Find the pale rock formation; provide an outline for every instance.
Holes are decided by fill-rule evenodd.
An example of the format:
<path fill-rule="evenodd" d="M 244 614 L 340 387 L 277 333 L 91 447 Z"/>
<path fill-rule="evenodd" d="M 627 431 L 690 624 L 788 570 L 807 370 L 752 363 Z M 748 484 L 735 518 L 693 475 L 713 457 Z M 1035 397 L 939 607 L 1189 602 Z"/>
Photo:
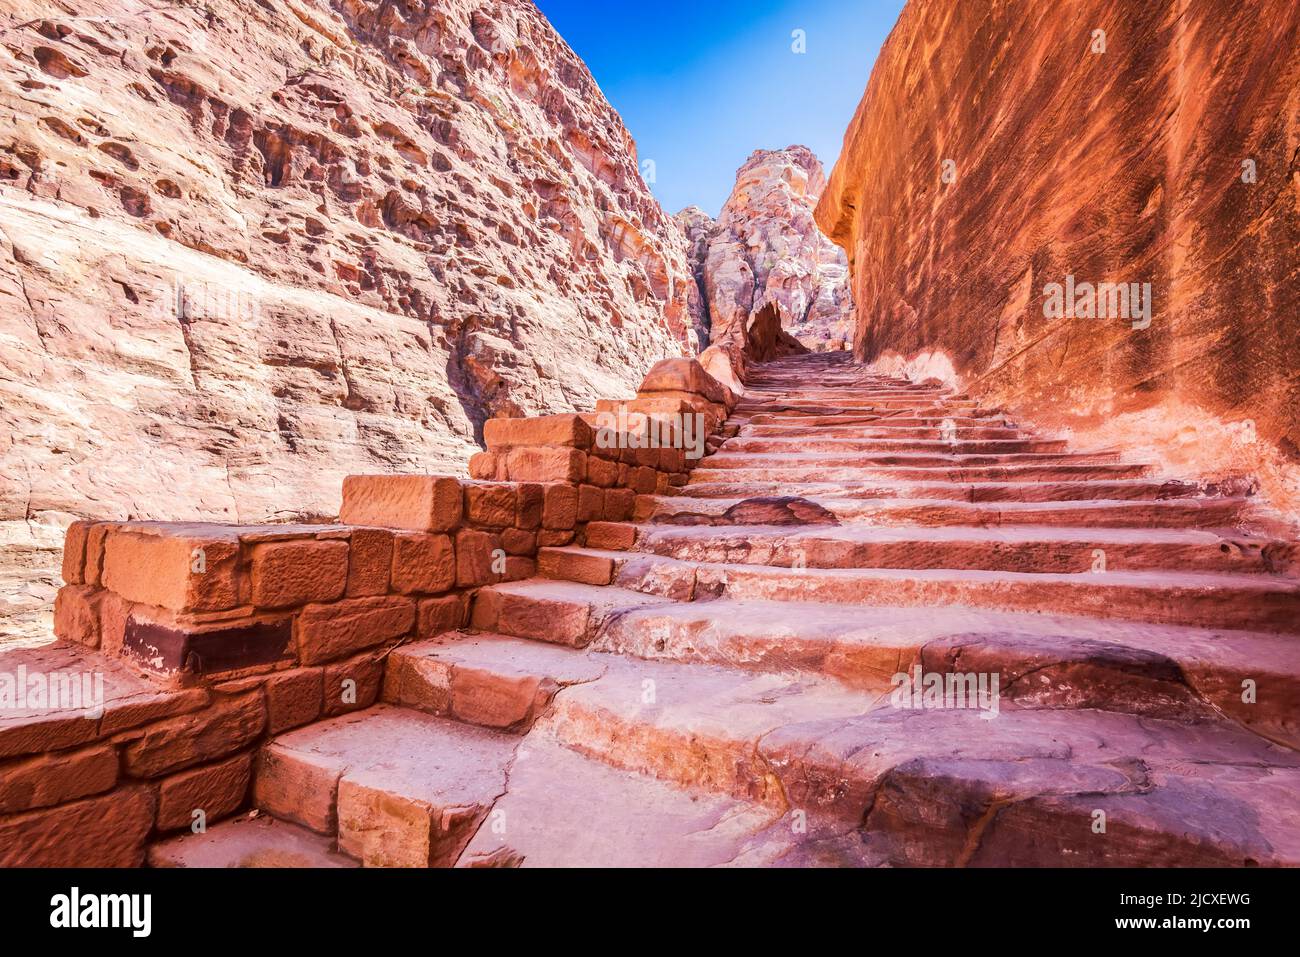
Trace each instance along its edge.
<path fill-rule="evenodd" d="M 852 334 L 852 305 L 848 290 L 848 270 L 845 255 L 819 231 L 812 213 L 826 181 L 818 158 L 805 146 L 790 146 L 781 150 L 756 150 L 738 171 L 735 186 L 716 223 L 695 206 L 682 211 L 677 217 L 688 237 L 692 264 L 705 292 L 713 342 L 724 343 L 741 331 L 751 339 L 747 350 L 762 359 L 798 348 L 774 331 L 779 328 L 807 348 L 817 351 L 842 348 Z"/>
<path fill-rule="evenodd" d="M 0 614 L 46 607 L 63 527 L 76 516 L 257 521 L 329 515 L 348 472 L 462 471 L 486 416 L 590 408 L 597 396 L 629 394 L 655 360 L 694 351 L 699 305 L 681 234 L 639 178 L 634 142 L 582 63 L 528 0 L 400 2 L 389 0 L 212 0 L 191 6 L 128 0 L 10 0 L 0 18 L 0 491 Z"/>

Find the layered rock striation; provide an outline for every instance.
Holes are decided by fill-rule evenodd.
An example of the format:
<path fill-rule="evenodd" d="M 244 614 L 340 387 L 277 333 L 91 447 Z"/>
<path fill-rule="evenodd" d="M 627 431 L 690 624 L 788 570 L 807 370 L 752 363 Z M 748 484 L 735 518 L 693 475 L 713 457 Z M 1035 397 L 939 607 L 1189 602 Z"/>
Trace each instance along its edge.
<path fill-rule="evenodd" d="M 216 0 L 193 6 L 110 0 L 15 1 L 0 16 L 0 560 L 2 614 L 46 605 L 63 527 L 76 516 L 264 521 L 331 515 L 345 473 L 463 468 L 486 417 L 591 407 L 596 397 L 630 393 L 653 361 L 693 351 L 700 307 L 681 232 L 650 195 L 638 172 L 634 142 L 582 63 L 528 0 L 405 2 L 386 0 Z"/>

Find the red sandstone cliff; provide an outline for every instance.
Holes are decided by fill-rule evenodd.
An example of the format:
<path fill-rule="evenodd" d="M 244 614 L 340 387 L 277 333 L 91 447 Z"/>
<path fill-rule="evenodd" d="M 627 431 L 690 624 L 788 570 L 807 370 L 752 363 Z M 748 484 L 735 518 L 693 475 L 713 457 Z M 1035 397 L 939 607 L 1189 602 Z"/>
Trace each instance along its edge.
<path fill-rule="evenodd" d="M 1275 505 L 1300 516 L 1300 73 L 1300 5 L 1284 0 L 1239 3 L 1132 0 L 1084 0 L 1068 4 L 911 0 L 881 53 L 817 212 L 820 226 L 849 252 L 857 314 L 856 353 L 886 369 L 944 377 L 1051 424 L 1073 427 L 1082 441 L 1105 441 L 1209 478 L 1232 471 L 1254 473 Z M 1069 277 L 1076 283 L 1150 283 L 1151 320 L 1086 318 L 1087 309 L 1045 316 L 1045 302 Z"/>
<path fill-rule="evenodd" d="M 214 0 L 191 6 L 128 0 L 11 1 L 0 15 L 0 581 L 0 616 L 48 602 L 62 527 L 74 517 L 261 520 L 331 512 L 348 472 L 462 470 L 485 416 L 590 407 L 596 397 L 630 393 L 655 359 L 691 351 L 698 305 L 683 238 L 639 177 L 633 141 L 581 62 L 528 0 L 397 2 L 393 0 Z"/>

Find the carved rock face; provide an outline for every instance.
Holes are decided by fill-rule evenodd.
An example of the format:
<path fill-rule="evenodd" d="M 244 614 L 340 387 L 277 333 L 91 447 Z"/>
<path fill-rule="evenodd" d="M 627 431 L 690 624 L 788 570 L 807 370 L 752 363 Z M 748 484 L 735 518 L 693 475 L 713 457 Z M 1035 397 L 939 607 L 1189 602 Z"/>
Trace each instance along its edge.
<path fill-rule="evenodd" d="M 822 226 L 849 253 L 857 317 L 855 352 L 884 371 L 905 372 L 919 380 L 934 374 L 1030 415 L 1046 426 L 1070 426 L 1081 441 L 1111 444 L 1163 464 L 1169 474 L 1215 479 L 1239 470 L 1260 476 L 1263 493 L 1293 517 L 1300 516 L 1300 419 L 1296 380 L 1300 309 L 1295 273 L 1300 221 L 1295 152 L 1300 60 L 1294 53 L 1300 10 L 1291 2 L 1198 5 L 1172 23 L 1165 8 L 1135 0 L 1089 0 L 1058 7 L 1021 0 L 995 6 L 911 0 L 882 51 L 816 214 Z M 1135 284 L 1150 316 L 1098 308 L 1100 283 Z M 1071 287 L 1078 308 L 1054 309 Z"/>
<path fill-rule="evenodd" d="M 258 520 L 332 514 L 346 473 L 462 471 L 481 422 L 490 415 L 590 408 L 597 397 L 629 394 L 655 360 L 692 352 L 700 297 L 687 265 L 685 239 L 641 181 L 633 141 L 583 65 L 529 1 L 400 5 L 369 0 L 301 0 L 295 7 L 226 0 L 161 12 L 126 13 L 112 0 L 85 0 L 76 18 L 52 16 L 47 4 L 16 0 L 5 37 L 0 135 L 10 146 L 0 160 L 0 540 L 13 540 L 0 569 L 16 578 L 5 599 L 39 608 L 48 602 L 61 529 L 72 517 Z"/>

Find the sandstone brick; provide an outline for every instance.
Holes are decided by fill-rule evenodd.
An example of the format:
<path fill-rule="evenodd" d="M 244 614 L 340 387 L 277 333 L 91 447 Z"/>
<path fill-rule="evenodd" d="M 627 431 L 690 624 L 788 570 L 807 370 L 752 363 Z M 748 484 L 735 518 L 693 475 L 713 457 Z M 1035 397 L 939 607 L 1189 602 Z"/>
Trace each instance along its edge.
<path fill-rule="evenodd" d="M 389 590 L 393 543 L 393 533 L 387 529 L 367 528 L 353 528 L 350 537 L 349 566 L 346 590 L 347 597 L 373 596 L 385 594 Z"/>
<path fill-rule="evenodd" d="M 0 814 L 20 812 L 62 803 L 110 790 L 117 781 L 118 761 L 116 750 L 109 745 L 99 745 L 78 751 L 54 753 L 0 764 Z"/>
<path fill-rule="evenodd" d="M 95 868 L 140 866 L 144 860 L 145 841 L 153 826 L 155 801 L 147 787 L 119 789 L 107 794 L 53 807 L 0 818 L 0 867 L 59 867 Z"/>
<path fill-rule="evenodd" d="M 635 544 L 637 530 L 634 525 L 622 523 L 601 521 L 587 524 L 585 542 L 588 547 L 596 549 L 619 550 L 630 550 Z"/>
<path fill-rule="evenodd" d="M 533 577 L 536 573 L 536 563 L 533 558 L 522 556 L 507 556 L 505 564 L 505 572 L 503 576 L 503 581 L 517 581 Z"/>
<path fill-rule="evenodd" d="M 337 783 L 341 771 L 330 757 L 286 746 L 281 740 L 269 743 L 258 752 L 253 780 L 253 801 L 256 806 L 274 814 L 276 818 L 294 822 L 322 834 L 332 834 L 336 825 L 336 805 Z M 299 735 L 313 732 L 313 727 L 295 732 Z"/>
<path fill-rule="evenodd" d="M 205 677 L 260 667 L 263 671 L 292 655 L 292 619 L 287 616 L 246 615 L 207 623 L 190 616 L 173 616 L 140 606 L 133 606 L 127 618 L 119 654 L 134 659 L 141 668 L 160 675 L 174 675 L 182 672 Z"/>
<path fill-rule="evenodd" d="M 516 447 L 561 446 L 584 450 L 591 448 L 593 441 L 593 431 L 590 426 L 580 415 L 567 413 L 522 418 L 490 418 L 484 425 L 484 440 L 489 451 Z"/>
<path fill-rule="evenodd" d="M 349 550 L 347 542 L 335 540 L 322 541 L 313 538 L 260 544 L 253 548 L 251 561 L 252 603 L 260 608 L 283 608 L 336 599 L 342 596 L 346 590 L 349 568 Z"/>
<path fill-rule="evenodd" d="M 683 448 L 667 447 L 659 450 L 660 454 L 657 466 L 661 471 L 672 472 L 682 472 L 686 466 L 686 452 Z"/>
<path fill-rule="evenodd" d="M 605 488 L 613 486 L 617 482 L 618 472 L 617 463 L 608 460 L 597 456 L 588 456 L 587 463 L 587 481 L 596 486 Z"/>
<path fill-rule="evenodd" d="M 653 366 L 642 381 L 637 393 L 685 392 L 702 396 L 711 402 L 721 404 L 730 401 L 729 390 L 724 385 L 707 373 L 701 364 L 693 358 L 680 357 L 661 360 Z"/>
<path fill-rule="evenodd" d="M 514 525 L 517 505 L 515 486 L 506 483 L 485 485 L 471 484 L 465 485 L 466 507 L 466 515 L 470 523 L 479 526 L 502 528 Z"/>
<path fill-rule="evenodd" d="M 372 652 L 327 665 L 324 670 L 324 687 L 323 710 L 327 717 L 370 707 L 377 701 L 382 687 L 385 657 L 384 652 Z"/>
<path fill-rule="evenodd" d="M 551 547 L 567 545 L 573 542 L 576 536 L 576 531 L 572 529 L 562 530 L 544 529 L 538 533 L 538 547 Z"/>
<path fill-rule="evenodd" d="M 498 581 L 504 571 L 505 554 L 498 535 L 473 529 L 461 529 L 456 536 L 456 556 L 457 574 L 456 583 L 458 587 L 474 587 Z"/>
<path fill-rule="evenodd" d="M 224 761 L 196 768 L 166 778 L 160 781 L 156 824 L 160 832 L 192 827 L 195 810 L 202 810 L 207 824 L 211 824 L 239 809 L 247 799 L 251 775 L 252 753 L 245 753 Z"/>
<path fill-rule="evenodd" d="M 345 524 L 370 526 L 417 531 L 449 531 L 460 523 L 463 513 L 463 498 L 460 481 L 454 477 L 426 475 L 362 475 L 347 477 L 344 482 L 340 520 Z"/>
<path fill-rule="evenodd" d="M 206 687 L 159 691 L 152 695 L 140 695 L 109 702 L 100 721 L 99 733 L 101 737 L 113 736 L 149 723 L 183 714 L 191 713 L 207 707 L 211 703 L 212 694 Z"/>
<path fill-rule="evenodd" d="M 656 475 L 655 494 L 663 495 L 669 494 L 672 487 L 670 483 L 671 472 L 658 471 Z"/>
<path fill-rule="evenodd" d="M 607 557 L 557 549 L 545 548 L 538 552 L 537 566 L 540 573 L 545 577 L 594 585 L 607 585 L 611 583 L 614 571 L 614 561 Z"/>
<path fill-rule="evenodd" d="M 276 675 L 266 680 L 265 687 L 267 714 L 267 733 L 272 735 L 316 720 L 321 714 L 323 695 L 323 672 L 319 667 L 296 668 Z"/>
<path fill-rule="evenodd" d="M 99 522 L 92 525 L 88 531 L 85 548 L 85 561 L 83 572 L 85 584 L 102 585 L 103 564 L 105 543 L 109 534 L 117 527 L 115 523 Z"/>
<path fill-rule="evenodd" d="M 75 642 L 90 648 L 98 648 L 100 644 L 100 630 L 98 604 L 103 591 L 93 586 L 69 584 L 61 588 L 56 596 L 54 610 L 54 634 L 61 639 Z"/>
<path fill-rule="evenodd" d="M 605 520 L 618 522 L 625 521 L 632 517 L 636 496 L 635 490 L 627 489 L 609 489 L 605 497 L 605 507 L 604 516 Z"/>
<path fill-rule="evenodd" d="M 508 528 L 501 531 L 501 545 L 509 555 L 532 555 L 536 548 L 536 532 L 515 528 Z"/>
<path fill-rule="evenodd" d="M 202 534 L 157 534 L 133 530 L 128 524 L 108 534 L 104 544 L 102 579 L 104 586 L 126 600 L 177 611 L 218 611 L 236 607 L 240 598 L 237 576 L 239 545 L 237 540 Z"/>
<path fill-rule="evenodd" d="M 482 451 L 471 455 L 468 464 L 468 470 L 471 478 L 478 480 L 485 480 L 489 481 L 506 479 L 504 456 L 488 451 Z"/>
<path fill-rule="evenodd" d="M 507 470 L 510 480 L 533 482 L 578 482 L 584 477 L 586 468 L 586 453 L 576 449 L 560 447 L 515 447 L 507 453 Z"/>
<path fill-rule="evenodd" d="M 603 513 L 604 505 L 604 491 L 594 486 L 588 485 L 581 485 L 578 490 L 579 494 L 577 516 L 577 522 L 586 522 L 600 519 Z"/>
<path fill-rule="evenodd" d="M 135 777 L 155 777 L 228 755 L 247 747 L 262 733 L 267 717 L 260 692 L 252 692 L 235 698 L 219 699 L 203 711 L 165 720 L 130 734 L 132 739 L 123 752 L 124 766 L 128 774 Z"/>
<path fill-rule="evenodd" d="M 639 466 L 631 470 L 630 487 L 639 494 L 654 494 L 657 488 L 658 474 L 653 468 Z"/>
<path fill-rule="evenodd" d="M 81 584 L 85 582 L 85 563 L 87 540 L 92 523 L 87 521 L 75 521 L 68 528 L 65 534 L 62 562 L 62 576 L 65 583 L 69 585 Z"/>
<path fill-rule="evenodd" d="M 544 505 L 544 498 L 545 486 L 534 483 L 522 483 L 517 486 L 517 501 L 516 516 L 514 524 L 517 528 L 525 530 L 535 529 L 541 525 Z"/>
<path fill-rule="evenodd" d="M 396 535 L 393 555 L 392 586 L 396 591 L 406 594 L 424 593 L 431 594 L 447 591 L 454 585 L 456 572 L 454 550 L 451 538 L 445 534 L 427 534 L 404 532 Z"/>
<path fill-rule="evenodd" d="M 578 510 L 578 490 L 575 486 L 559 483 L 546 485 L 542 522 L 544 528 L 561 530 L 573 528 L 577 522 Z"/>
<path fill-rule="evenodd" d="M 466 614 L 466 600 L 464 596 L 456 594 L 435 598 L 421 600 L 418 605 L 418 615 L 417 634 L 422 639 L 434 637 L 447 632 L 458 630 L 464 625 Z"/>
<path fill-rule="evenodd" d="M 329 604 L 306 606 L 297 619 L 297 646 L 300 663 L 312 665 L 353 655 L 360 651 L 410 634 L 415 627 L 415 601 L 397 596 L 374 596 L 344 600 Z"/>

